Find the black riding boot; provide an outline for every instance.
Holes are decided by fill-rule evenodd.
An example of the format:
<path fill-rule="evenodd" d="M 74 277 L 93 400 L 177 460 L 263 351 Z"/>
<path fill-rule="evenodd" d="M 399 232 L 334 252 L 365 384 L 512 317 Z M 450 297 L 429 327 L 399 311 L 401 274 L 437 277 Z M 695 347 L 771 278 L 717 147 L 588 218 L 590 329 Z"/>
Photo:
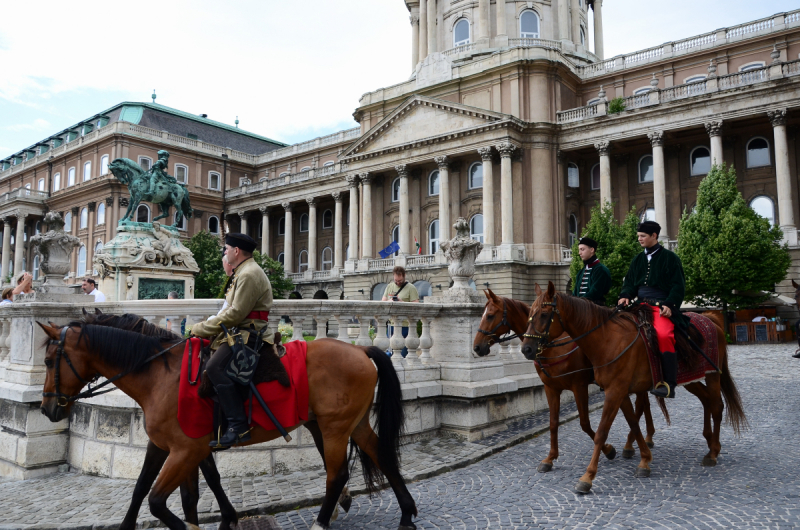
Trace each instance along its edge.
<path fill-rule="evenodd" d="M 233 383 L 215 385 L 215 389 L 218 395 L 220 405 L 228 423 L 228 429 L 220 437 L 219 441 L 212 441 L 209 445 L 214 448 L 225 447 L 229 447 L 250 440 L 250 428 L 244 410 L 243 403 Z"/>
<path fill-rule="evenodd" d="M 677 378 L 677 356 L 675 352 L 664 352 L 661 354 L 662 366 L 662 372 L 664 381 L 658 384 L 655 389 L 650 392 L 657 397 L 668 398 L 674 398 Z"/>

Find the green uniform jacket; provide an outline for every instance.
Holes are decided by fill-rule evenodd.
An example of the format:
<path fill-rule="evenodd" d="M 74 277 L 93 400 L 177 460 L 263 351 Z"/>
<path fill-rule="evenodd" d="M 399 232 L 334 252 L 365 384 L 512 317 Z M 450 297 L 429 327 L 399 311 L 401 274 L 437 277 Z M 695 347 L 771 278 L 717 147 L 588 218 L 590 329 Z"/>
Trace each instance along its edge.
<path fill-rule="evenodd" d="M 605 305 L 605 297 L 612 285 L 611 275 L 609 269 L 600 262 L 593 266 L 589 277 L 587 290 L 585 294 L 581 296 L 580 292 L 584 274 L 587 268 L 586 265 L 578 274 L 573 292 L 574 296 L 586 298 L 599 305 Z"/>
<path fill-rule="evenodd" d="M 686 328 L 688 324 L 680 309 L 685 293 L 685 277 L 680 258 L 673 252 L 663 247 L 652 256 L 650 263 L 648 262 L 645 251 L 635 256 L 624 279 L 620 297 L 632 300 L 637 297 L 640 287 L 647 286 L 659 289 L 667 294 L 666 298 L 657 302 L 669 306 L 673 313 L 672 319 L 675 324 Z"/>
<path fill-rule="evenodd" d="M 216 337 L 212 344 L 212 348 L 216 349 L 222 339 L 222 329 L 220 324 L 224 324 L 229 329 L 236 327 L 248 327 L 252 324 L 253 328 L 259 330 L 268 324 L 263 320 L 253 320 L 246 318 L 252 311 L 270 311 L 273 301 L 273 296 L 270 282 L 264 271 L 253 259 L 249 258 L 237 266 L 233 273 L 230 286 L 227 292 L 226 299 L 228 306 L 217 315 L 211 317 L 205 321 L 192 326 L 191 333 L 199 337 L 209 338 Z"/>

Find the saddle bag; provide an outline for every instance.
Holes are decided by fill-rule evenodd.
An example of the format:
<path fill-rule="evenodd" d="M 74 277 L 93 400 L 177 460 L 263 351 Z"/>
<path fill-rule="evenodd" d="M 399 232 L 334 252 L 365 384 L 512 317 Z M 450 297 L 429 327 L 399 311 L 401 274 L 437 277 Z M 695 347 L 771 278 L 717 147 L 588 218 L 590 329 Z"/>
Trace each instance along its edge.
<path fill-rule="evenodd" d="M 226 369 L 226 374 L 233 382 L 246 387 L 250 385 L 257 368 L 260 356 L 259 348 L 261 341 L 261 334 L 252 330 L 249 334 L 247 344 L 243 341 L 241 335 L 237 334 L 234 346 L 231 348 L 232 352 L 230 360 Z"/>

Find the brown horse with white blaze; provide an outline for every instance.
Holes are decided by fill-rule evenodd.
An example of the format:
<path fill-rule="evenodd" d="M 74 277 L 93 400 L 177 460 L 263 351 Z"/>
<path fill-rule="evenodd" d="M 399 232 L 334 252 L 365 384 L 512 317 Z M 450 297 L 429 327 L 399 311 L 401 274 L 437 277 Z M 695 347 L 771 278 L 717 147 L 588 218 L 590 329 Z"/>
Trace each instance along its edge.
<path fill-rule="evenodd" d="M 157 338 L 115 328 L 73 322 L 63 327 L 40 324 L 49 339 L 45 356 L 46 374 L 42 412 L 53 422 L 68 416 L 71 405 L 85 383 L 99 376 L 109 379 L 125 374 L 114 381 L 116 387 L 134 399 L 145 413 L 147 435 L 155 445 L 169 454 L 149 496 L 150 511 L 171 530 L 184 530 L 195 526 L 185 523 L 169 510 L 167 503 L 168 496 L 197 469 L 198 464 L 210 454 L 211 434 L 196 439 L 188 437 L 177 422 L 178 392 L 184 345 L 167 343 Z M 418 515 L 416 506 L 399 471 L 399 443 L 404 421 L 399 380 L 390 360 L 383 351 L 375 347 L 365 348 L 330 339 L 319 339 L 308 343 L 306 362 L 309 386 L 309 406 L 315 418 L 323 443 L 327 477 L 326 495 L 312 529 L 327 529 L 332 513 L 349 476 L 347 457 L 348 442 L 352 440 L 357 448 L 367 485 L 374 488 L 382 472 L 394 491 L 402 512 L 399 530 L 416 529 L 411 517 Z M 243 445 L 250 445 L 277 439 L 281 434 L 255 426 L 251 433 L 252 439 Z M 378 385 L 376 419 L 377 435 L 369 422 L 376 384 Z M 290 432 L 304 423 L 285 427 Z"/>
<path fill-rule="evenodd" d="M 529 324 L 521 349 L 526 358 L 534 359 L 551 340 L 565 332 L 574 337 L 594 368 L 595 381 L 605 390 L 604 407 L 594 440 L 594 451 L 587 470 L 576 486 L 577 493 L 589 493 L 597 473 L 599 456 L 617 412 L 621 409 L 631 429 L 635 434 L 641 457 L 636 473 L 636 477 L 649 477 L 652 455 L 639 429 L 629 394 L 648 391 L 653 385 L 646 346 L 639 332 L 639 324 L 631 314 L 615 312 L 607 308 L 600 307 L 586 300 L 556 292 L 553 283 L 549 282 L 547 291 L 543 292 L 537 283 L 534 287 L 541 302 L 531 310 Z M 710 450 L 703 460 L 703 465 L 715 466 L 721 447 L 719 439 L 721 422 L 724 408 L 723 395 L 728 407 L 727 417 L 736 434 L 748 426 L 738 391 L 729 371 L 725 335 L 719 323 L 713 320 L 718 336 L 718 363 L 721 373 L 706 373 L 705 384 L 698 382 L 688 384 L 684 387 L 699 398 L 704 408 L 704 434 Z"/>
<path fill-rule="evenodd" d="M 544 386 L 550 414 L 549 422 L 550 450 L 547 456 L 538 467 L 539 473 L 552 471 L 553 461 L 559 457 L 558 438 L 560 415 L 561 393 L 566 390 L 573 392 L 581 428 L 592 440 L 596 436 L 589 419 L 588 392 L 589 385 L 594 382 L 594 378 L 591 364 L 578 346 L 570 344 L 548 348 L 534 364 L 538 374 Z M 521 301 L 498 296 L 487 288 L 485 292 L 487 300 L 478 331 L 475 336 L 473 350 L 480 356 L 488 355 L 490 348 L 493 344 L 508 340 L 502 336 L 512 332 L 520 337 L 526 332 L 531 307 Z M 647 445 L 653 447 L 652 437 L 655 431 L 647 394 L 643 392 L 637 395 L 636 407 L 637 421 L 644 413 L 647 429 Z M 633 435 L 631 434 L 623 452 L 623 457 L 630 458 L 634 455 L 632 445 Z M 601 449 L 609 460 L 616 456 L 616 450 L 612 445 L 607 444 Z M 570 339 L 569 335 L 563 334 L 559 339 L 565 341 Z"/>

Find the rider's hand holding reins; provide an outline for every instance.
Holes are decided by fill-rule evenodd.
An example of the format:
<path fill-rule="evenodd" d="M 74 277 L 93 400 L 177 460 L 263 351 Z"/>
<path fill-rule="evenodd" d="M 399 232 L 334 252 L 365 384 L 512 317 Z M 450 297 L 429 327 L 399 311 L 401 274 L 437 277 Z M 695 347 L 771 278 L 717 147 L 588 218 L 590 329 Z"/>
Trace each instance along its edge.
<path fill-rule="evenodd" d="M 663 316 L 667 318 L 671 318 L 672 314 L 672 313 L 671 309 L 667 306 L 662 304 L 660 312 L 661 316 Z"/>
<path fill-rule="evenodd" d="M 620 306 L 626 307 L 630 305 L 630 300 L 626 298 L 620 298 L 617 305 Z"/>

